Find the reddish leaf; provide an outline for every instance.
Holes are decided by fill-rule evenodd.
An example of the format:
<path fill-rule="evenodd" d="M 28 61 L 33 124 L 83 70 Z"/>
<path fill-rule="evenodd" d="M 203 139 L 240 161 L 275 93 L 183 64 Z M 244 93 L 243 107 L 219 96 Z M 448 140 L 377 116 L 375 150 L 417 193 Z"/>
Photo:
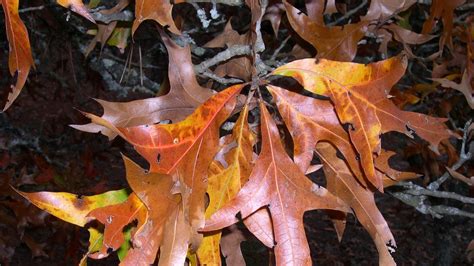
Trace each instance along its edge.
<path fill-rule="evenodd" d="M 399 110 L 388 98 L 388 91 L 404 74 L 407 62 L 405 57 L 399 56 L 386 60 L 366 65 L 361 64 L 336 62 L 322 59 L 317 62 L 311 59 L 296 60 L 277 69 L 272 73 L 295 77 L 303 86 L 308 91 L 331 98 L 341 123 L 349 125 L 349 132 L 352 143 L 359 154 L 364 171 L 369 181 L 379 190 L 383 189 L 382 180 L 377 176 L 373 161 L 373 154 L 380 153 L 380 134 L 391 131 L 397 131 L 410 136 L 414 133 L 429 142 L 435 151 L 440 141 L 449 137 L 450 133 L 443 123 L 445 119 L 430 117 L 422 114 L 403 111 Z"/>
<path fill-rule="evenodd" d="M 376 20 L 382 21 L 396 14 L 406 10 L 414 4 L 416 3 L 416 0 L 401 0 L 397 1 L 389 0 L 371 0 L 369 8 L 366 16 L 362 17 L 361 19 L 366 21 L 371 20 L 378 19 Z"/>
<path fill-rule="evenodd" d="M 270 115 L 262 103 L 260 103 L 261 117 L 262 150 L 250 177 L 248 181 L 234 199 L 212 216 L 210 220 L 206 222 L 206 231 L 211 231 L 228 226 L 238 221 L 236 216 L 239 212 L 243 218 L 248 216 L 264 206 L 268 206 L 272 218 L 276 244 L 275 249 L 276 261 L 277 265 L 311 265 L 310 255 L 302 220 L 304 212 L 313 209 L 334 209 L 346 211 L 346 207 L 325 189 L 311 182 L 290 159 L 283 148 L 277 128 Z"/>
<path fill-rule="evenodd" d="M 310 18 L 291 5 L 284 1 L 288 19 L 292 27 L 299 35 L 313 46 L 315 47 L 318 52 L 317 58 L 324 58 L 341 61 L 352 61 L 356 54 L 357 50 L 357 44 L 364 36 L 367 29 L 368 22 L 363 21 L 356 24 L 349 24 L 342 27 L 337 26 L 331 27 L 325 27 L 314 21 Z"/>
<path fill-rule="evenodd" d="M 161 36 L 169 53 L 169 59 L 168 74 L 170 82 L 170 92 L 164 96 L 122 103 L 109 102 L 101 100 L 96 100 L 101 104 L 104 109 L 104 113 L 101 117 L 117 127 L 128 127 L 146 124 L 153 124 L 165 120 L 171 120 L 176 123 L 193 112 L 195 108 L 205 101 L 212 95 L 212 91 L 202 87 L 197 83 L 192 64 L 189 46 L 181 47 L 174 43 L 165 33 L 161 32 Z M 117 134 L 103 126 L 91 123 L 84 125 L 70 125 L 74 128 L 84 131 L 94 133 L 100 132 L 108 137 L 112 140 Z"/>
<path fill-rule="evenodd" d="M 318 144 L 317 153 L 323 164 L 323 168 L 326 175 L 328 191 L 340 198 L 353 209 L 357 218 L 364 227 L 369 233 L 375 242 L 379 255 L 379 265 L 396 265 L 390 253 L 394 252 L 396 247 L 395 240 L 385 220 L 375 204 L 373 193 L 369 188 L 363 188 L 355 179 L 343 160 L 337 158 L 336 150 L 332 145 L 325 143 Z"/>
<path fill-rule="evenodd" d="M 344 156 L 362 184 L 366 183 L 360 171 L 360 165 L 357 160 L 357 156 L 351 143 L 348 134 L 342 127 L 332 104 L 328 101 L 316 99 L 304 96 L 273 86 L 267 86 L 272 94 L 277 105 L 280 113 L 285 122 L 285 124 L 292 135 L 294 143 L 294 160 L 302 172 L 306 172 L 313 157 L 313 153 L 318 142 L 322 141 L 326 141 L 330 142 L 338 148 Z"/>
<path fill-rule="evenodd" d="M 430 33 L 433 29 L 435 25 L 436 20 L 442 19 L 443 25 L 443 33 L 440 39 L 440 52 L 446 44 L 452 51 L 453 49 L 452 36 L 453 20 L 454 10 L 465 2 L 465 0 L 453 0 L 449 1 L 441 0 L 433 0 L 430 11 L 430 16 L 427 21 L 423 24 L 423 28 L 422 33 L 426 34 Z"/>

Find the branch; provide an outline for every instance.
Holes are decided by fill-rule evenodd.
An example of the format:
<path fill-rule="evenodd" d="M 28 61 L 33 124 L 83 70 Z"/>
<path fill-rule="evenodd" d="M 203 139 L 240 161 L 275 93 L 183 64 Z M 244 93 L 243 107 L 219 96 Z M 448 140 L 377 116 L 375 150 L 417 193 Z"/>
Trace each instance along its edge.
<path fill-rule="evenodd" d="M 469 127 L 472 121 L 470 119 L 465 125 L 463 130 L 462 147 L 461 145 L 460 157 L 458 161 L 452 166 L 452 170 L 456 171 L 456 170 L 460 168 L 464 163 L 472 158 L 472 154 L 471 149 L 466 153 L 465 151 L 469 133 Z M 433 191 L 438 189 L 442 183 L 446 181 L 449 177 L 450 175 L 448 171 L 446 171 L 441 177 L 434 181 L 430 183 L 427 187 L 428 189 Z"/>
<path fill-rule="evenodd" d="M 134 15 L 131 11 L 127 10 L 118 13 L 108 14 L 104 14 L 100 12 L 91 12 L 91 16 L 93 17 L 95 21 L 100 22 L 107 24 L 108 24 L 113 21 L 129 21 L 129 22 L 134 20 Z"/>
<path fill-rule="evenodd" d="M 460 201 L 467 204 L 474 204 L 474 198 L 468 197 L 463 196 L 452 192 L 439 191 L 435 190 L 435 191 L 424 188 L 411 182 L 402 182 L 395 185 L 399 186 L 409 189 L 402 192 L 405 193 L 410 194 L 416 196 L 420 196 L 422 195 L 435 197 L 440 198 L 452 199 Z"/>
<path fill-rule="evenodd" d="M 239 56 L 250 55 L 252 54 L 252 50 L 250 46 L 246 45 L 234 45 L 223 51 L 211 58 L 202 62 L 194 67 L 195 72 L 201 74 L 208 70 L 211 67 L 217 65 L 234 57 Z"/>
<path fill-rule="evenodd" d="M 203 76 L 214 80 L 215 81 L 219 82 L 219 83 L 224 85 L 241 83 L 243 82 L 242 80 L 234 78 L 226 78 L 220 77 L 213 73 L 209 71 L 206 71 L 198 75 Z"/>

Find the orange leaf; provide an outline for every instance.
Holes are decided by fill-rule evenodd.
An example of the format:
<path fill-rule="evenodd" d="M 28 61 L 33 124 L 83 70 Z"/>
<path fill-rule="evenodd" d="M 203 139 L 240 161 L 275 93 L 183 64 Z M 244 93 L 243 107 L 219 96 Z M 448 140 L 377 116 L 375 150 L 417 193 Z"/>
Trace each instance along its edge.
<path fill-rule="evenodd" d="M 6 31 L 9 44 L 9 66 L 10 74 L 13 76 L 17 74 L 15 86 L 11 86 L 13 92 L 9 93 L 7 101 L 3 109 L 3 112 L 7 110 L 18 96 L 25 84 L 30 70 L 34 64 L 31 52 L 30 44 L 27 30 L 18 13 L 19 1 L 17 0 L 0 0 L 4 11 Z"/>
<path fill-rule="evenodd" d="M 136 30 L 141 23 L 146 20 L 154 20 L 158 23 L 163 26 L 167 26 L 170 31 L 176 34 L 180 34 L 180 31 L 176 27 L 173 20 L 172 15 L 172 9 L 173 7 L 169 0 L 137 0 L 135 6 L 135 19 L 133 23 L 132 30 L 132 34 L 134 34 Z"/>
<path fill-rule="evenodd" d="M 236 214 L 240 213 L 243 218 L 247 217 L 264 206 L 268 206 L 272 219 L 276 244 L 275 251 L 277 265 L 311 265 L 310 254 L 303 226 L 303 215 L 305 211 L 316 209 L 332 209 L 348 211 L 344 205 L 324 188 L 312 183 L 299 169 L 287 155 L 283 146 L 276 126 L 265 106 L 261 102 L 261 123 L 262 149 L 248 182 L 242 188 L 235 198 L 214 214 L 206 224 L 205 230 L 210 231 L 222 228 L 237 222 Z"/>
<path fill-rule="evenodd" d="M 57 0 L 57 3 L 62 6 L 66 8 L 68 8 L 72 11 L 82 16 L 87 19 L 93 23 L 97 23 L 95 21 L 90 14 L 87 7 L 83 4 L 82 0 Z"/>
<path fill-rule="evenodd" d="M 303 86 L 308 91 L 331 98 L 341 123 L 349 125 L 349 133 L 352 143 L 355 147 L 360 157 L 361 163 L 367 178 L 379 190 L 383 189 L 382 179 L 377 176 L 373 162 L 374 154 L 380 153 L 380 135 L 385 132 L 396 131 L 411 136 L 415 133 L 430 143 L 432 149 L 436 151 L 440 141 L 449 137 L 450 133 L 443 123 L 445 119 L 431 117 L 421 114 L 399 110 L 388 98 L 390 89 L 404 74 L 407 62 L 405 57 L 401 56 L 366 65 L 353 63 L 336 62 L 322 59 L 316 62 L 312 59 L 298 60 L 285 65 L 273 71 L 274 74 L 289 76 L 296 78 Z"/>

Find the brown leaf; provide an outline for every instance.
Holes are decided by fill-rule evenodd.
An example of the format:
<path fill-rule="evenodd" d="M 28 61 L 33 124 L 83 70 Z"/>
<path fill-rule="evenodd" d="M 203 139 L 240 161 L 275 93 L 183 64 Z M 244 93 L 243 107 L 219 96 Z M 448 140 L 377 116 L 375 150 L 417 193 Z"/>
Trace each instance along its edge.
<path fill-rule="evenodd" d="M 174 43 L 165 33 L 161 32 L 161 36 L 168 51 L 169 59 L 168 74 L 170 82 L 170 92 L 166 95 L 153 98 L 122 103 L 109 102 L 97 99 L 104 109 L 103 119 L 108 121 L 116 127 L 129 127 L 146 124 L 153 124 L 165 120 L 172 120 L 172 122 L 178 122 L 193 112 L 195 108 L 205 101 L 212 95 L 212 91 L 203 87 L 198 84 L 194 73 L 189 46 L 181 47 Z M 100 125 L 91 123 L 84 125 L 71 125 L 72 127 L 82 131 L 94 133 L 100 132 L 112 139 L 118 135 L 110 130 Z"/>
<path fill-rule="evenodd" d="M 460 83 L 456 83 L 446 78 L 441 79 L 437 78 L 433 79 L 432 80 L 437 82 L 441 84 L 441 86 L 454 89 L 462 93 L 471 109 L 474 109 L 474 91 L 471 84 L 472 78 L 472 76 L 468 73 L 467 69 L 466 69 L 463 75 Z"/>
<path fill-rule="evenodd" d="M 389 0 L 371 0 L 369 8 L 367 14 L 360 19 L 366 21 L 373 20 L 377 20 L 382 21 L 396 14 L 406 10 L 418 1 L 414 0 L 401 0 L 397 1 Z"/>
<path fill-rule="evenodd" d="M 320 143 L 317 147 L 317 154 L 324 164 L 323 168 L 326 175 L 327 185 L 328 190 L 336 196 L 340 198 L 353 209 L 358 220 L 369 233 L 374 241 L 379 253 L 379 265 L 396 265 L 390 253 L 394 252 L 396 247 L 395 240 L 384 218 L 378 209 L 375 203 L 373 191 L 368 188 L 363 188 L 355 179 L 344 161 L 336 157 L 336 150 L 332 145 L 325 143 Z M 343 217 L 340 222 L 346 220 Z"/>
<path fill-rule="evenodd" d="M 215 74 L 222 77 L 226 76 L 230 76 L 240 78 L 246 80 L 250 80 L 252 76 L 252 62 L 249 56 L 242 56 L 240 57 L 233 58 L 222 64 L 218 66 L 215 70 Z M 204 45 L 204 47 L 215 48 L 225 47 L 230 44 L 235 45 L 248 45 L 252 42 L 250 31 L 244 34 L 240 34 L 232 28 L 231 21 L 230 19 L 225 27 L 223 32 L 215 38 L 210 41 Z"/>
<path fill-rule="evenodd" d="M 12 92 L 9 93 L 7 101 L 3 109 L 4 112 L 9 108 L 18 96 L 25 84 L 30 70 L 34 64 L 31 52 L 30 44 L 27 30 L 18 13 L 19 1 L 17 0 L 1 0 L 2 7 L 4 11 L 7 38 L 9 42 L 9 59 L 8 61 L 10 73 L 13 77 L 16 72 L 16 84 L 11 86 Z"/>
<path fill-rule="evenodd" d="M 327 27 L 319 24 L 285 1 L 284 2 L 288 19 L 293 29 L 305 40 L 315 47 L 318 52 L 317 57 L 341 61 L 352 61 L 357 52 L 357 44 L 364 36 L 367 29 L 368 21 L 363 21 L 356 24 L 349 24 L 342 27 L 337 26 L 331 27 Z"/>
<path fill-rule="evenodd" d="M 238 229 L 236 225 L 231 225 L 228 229 L 229 232 L 223 234 L 221 242 L 221 247 L 223 256 L 225 259 L 227 265 L 246 265 L 240 246 L 241 242 L 246 241 L 245 235 Z"/>
<path fill-rule="evenodd" d="M 360 169 L 360 165 L 357 160 L 357 156 L 351 143 L 348 134 L 342 127 L 332 104 L 328 101 L 311 98 L 279 88 L 275 86 L 267 86 L 272 94 L 277 105 L 280 113 L 293 138 L 294 146 L 294 161 L 299 167 L 301 171 L 306 172 L 313 157 L 313 153 L 318 142 L 323 141 L 329 141 L 339 149 L 362 184 L 366 184 Z"/>
<path fill-rule="evenodd" d="M 347 212 L 347 208 L 324 188 L 312 183 L 289 158 L 281 142 L 278 130 L 266 107 L 260 103 L 261 117 L 262 150 L 250 177 L 248 181 L 234 199 L 212 216 L 210 220 L 206 222 L 206 231 L 211 231 L 231 225 L 238 221 L 236 217 L 238 212 L 244 218 L 264 206 L 268 206 L 272 218 L 276 244 L 275 251 L 277 265 L 311 265 L 310 255 L 302 220 L 304 212 L 313 209 L 335 209 Z"/>
<path fill-rule="evenodd" d="M 367 65 L 332 61 L 322 59 L 316 62 L 312 59 L 296 60 L 273 71 L 274 74 L 290 76 L 298 80 L 303 86 L 308 91 L 331 98 L 338 116 L 342 124 L 349 124 L 349 133 L 352 143 L 355 147 L 360 157 L 361 163 L 367 178 L 379 190 L 383 189 L 382 180 L 377 176 L 373 161 L 374 155 L 380 153 L 380 135 L 385 132 L 396 131 L 411 136 L 415 133 L 430 143 L 432 149 L 436 151 L 440 141 L 449 137 L 450 132 L 443 123 L 445 119 L 431 117 L 421 114 L 399 110 L 388 98 L 390 89 L 404 74 L 407 63 L 405 56 L 400 56 Z"/>
<path fill-rule="evenodd" d="M 453 0 L 449 1 L 441 0 L 433 0 L 430 11 L 430 15 L 423 25 L 422 33 L 427 34 L 431 32 L 435 26 L 435 22 L 441 18 L 443 23 L 443 33 L 440 39 L 440 52 L 443 48 L 445 44 L 453 51 L 452 35 L 454 10 L 465 2 L 465 0 Z"/>
<path fill-rule="evenodd" d="M 136 30 L 141 23 L 146 20 L 154 20 L 158 23 L 164 27 L 168 26 L 168 29 L 172 32 L 176 34 L 180 34 L 180 31 L 176 27 L 172 17 L 172 9 L 173 7 L 169 0 L 137 0 L 135 6 L 135 19 L 133 23 L 132 30 L 132 34 L 134 34 Z"/>

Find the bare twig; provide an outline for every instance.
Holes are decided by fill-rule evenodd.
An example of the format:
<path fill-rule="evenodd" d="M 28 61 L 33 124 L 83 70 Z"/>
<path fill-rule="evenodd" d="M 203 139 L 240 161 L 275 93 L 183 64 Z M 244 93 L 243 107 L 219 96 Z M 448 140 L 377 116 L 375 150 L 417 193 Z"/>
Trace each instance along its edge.
<path fill-rule="evenodd" d="M 198 75 L 203 76 L 211 79 L 220 83 L 221 84 L 225 85 L 241 83 L 243 82 L 242 80 L 234 78 L 226 78 L 220 77 L 213 73 L 209 71 L 206 71 Z"/>
<path fill-rule="evenodd" d="M 100 12 L 91 12 L 91 16 L 93 17 L 95 21 L 100 22 L 107 24 L 108 24 L 113 21 L 129 21 L 129 22 L 134 20 L 134 15 L 131 11 L 127 10 L 118 13 L 108 14 L 104 14 Z"/>
<path fill-rule="evenodd" d="M 462 143 L 459 160 L 450 168 L 455 171 L 461 167 L 464 163 L 472 158 L 472 151 L 470 151 L 466 152 L 466 145 L 468 138 L 469 131 L 469 127 L 472 121 L 470 120 L 465 124 L 464 128 L 463 133 Z M 428 189 L 433 191 L 438 189 L 442 183 L 443 183 L 448 179 L 450 175 L 448 171 L 446 171 L 441 177 L 434 181 L 430 183 L 427 187 Z"/>
<path fill-rule="evenodd" d="M 47 6 L 45 5 L 40 5 L 42 6 L 31 7 L 23 8 L 18 10 L 19 13 L 23 13 L 42 10 Z"/>
<path fill-rule="evenodd" d="M 206 71 L 211 67 L 217 65 L 222 62 L 226 61 L 234 57 L 238 56 L 251 55 L 252 53 L 251 47 L 247 45 L 234 45 L 223 51 L 219 53 L 215 56 L 209 59 L 202 62 L 194 67 L 195 72 L 199 73 L 200 74 Z"/>
<path fill-rule="evenodd" d="M 440 191 L 435 191 L 424 188 L 411 182 L 402 182 L 404 183 L 400 183 L 396 184 L 396 186 L 400 186 L 408 189 L 402 192 L 405 193 L 410 194 L 416 196 L 420 196 L 422 195 L 435 197 L 440 198 L 453 199 L 468 204 L 474 204 L 474 198 L 466 197 L 452 192 Z"/>

